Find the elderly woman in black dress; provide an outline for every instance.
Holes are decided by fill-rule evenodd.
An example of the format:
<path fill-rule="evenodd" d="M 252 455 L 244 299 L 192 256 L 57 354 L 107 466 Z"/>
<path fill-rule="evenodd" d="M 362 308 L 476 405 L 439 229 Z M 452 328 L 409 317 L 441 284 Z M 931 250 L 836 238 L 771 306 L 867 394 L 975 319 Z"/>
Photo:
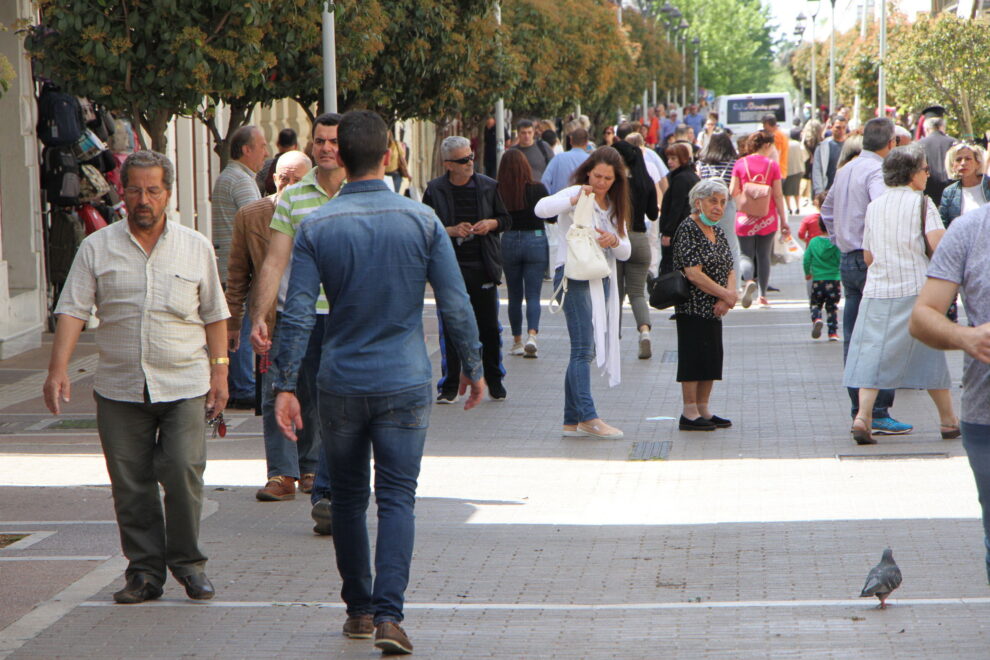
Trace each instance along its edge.
<path fill-rule="evenodd" d="M 728 197 L 728 188 L 718 179 L 706 179 L 696 184 L 689 193 L 690 215 L 678 228 L 673 240 L 673 269 L 682 271 L 689 283 L 689 299 L 676 307 L 678 354 L 677 380 L 682 386 L 683 410 L 679 422 L 680 431 L 710 431 L 731 426 L 731 421 L 714 415 L 708 408 L 714 381 L 721 380 L 723 356 L 721 319 L 737 303 L 736 282 L 732 254 L 724 232 L 718 225 L 724 213 Z"/>

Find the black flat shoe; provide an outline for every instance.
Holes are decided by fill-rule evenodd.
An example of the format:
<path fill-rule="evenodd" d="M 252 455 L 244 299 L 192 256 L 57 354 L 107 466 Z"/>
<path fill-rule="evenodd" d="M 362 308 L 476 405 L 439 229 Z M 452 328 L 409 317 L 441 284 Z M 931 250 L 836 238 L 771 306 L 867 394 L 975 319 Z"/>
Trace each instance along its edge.
<path fill-rule="evenodd" d="M 732 422 L 730 420 L 713 415 L 706 420 L 710 422 L 717 428 L 729 428 L 732 426 Z"/>
<path fill-rule="evenodd" d="M 195 600 L 208 600 L 213 598 L 215 594 L 215 590 L 213 585 L 205 573 L 198 573 L 176 578 L 184 587 L 188 597 Z"/>
<path fill-rule="evenodd" d="M 121 590 L 113 594 L 114 601 L 120 604 L 135 604 L 159 598 L 163 592 L 162 588 L 152 583 L 146 575 L 141 573 L 136 573 L 127 578 L 126 586 Z"/>
<path fill-rule="evenodd" d="M 682 415 L 681 414 L 679 421 L 679 430 L 686 431 L 714 431 L 716 427 L 714 423 L 701 417 L 691 420 Z"/>

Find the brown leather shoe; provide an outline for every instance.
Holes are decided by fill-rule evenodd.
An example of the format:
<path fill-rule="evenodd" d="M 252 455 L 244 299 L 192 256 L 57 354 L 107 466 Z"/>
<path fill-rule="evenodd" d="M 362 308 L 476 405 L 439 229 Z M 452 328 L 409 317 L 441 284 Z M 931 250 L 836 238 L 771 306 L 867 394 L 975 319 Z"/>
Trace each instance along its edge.
<path fill-rule="evenodd" d="M 140 573 L 135 573 L 127 578 L 125 587 L 121 590 L 113 594 L 114 602 L 121 604 L 135 604 L 159 598 L 163 592 L 162 588 L 151 581 L 148 576 Z"/>
<path fill-rule="evenodd" d="M 305 473 L 307 474 L 302 474 L 299 480 L 299 490 L 303 493 L 308 494 L 312 492 L 315 479 L 315 473 Z"/>
<path fill-rule="evenodd" d="M 374 646 L 382 651 L 383 654 L 411 654 L 413 651 L 413 646 L 402 628 L 396 622 L 390 621 L 384 621 L 376 626 L 376 630 Z"/>
<path fill-rule="evenodd" d="M 264 487 L 256 492 L 256 498 L 260 501 L 278 501 L 293 500 L 295 496 L 295 482 L 294 478 L 287 476 L 275 476 L 270 478 Z"/>
<path fill-rule="evenodd" d="M 348 617 L 343 627 L 343 634 L 350 639 L 371 639 L 375 631 L 375 627 L 373 621 L 373 616 L 369 614 L 349 616 Z"/>

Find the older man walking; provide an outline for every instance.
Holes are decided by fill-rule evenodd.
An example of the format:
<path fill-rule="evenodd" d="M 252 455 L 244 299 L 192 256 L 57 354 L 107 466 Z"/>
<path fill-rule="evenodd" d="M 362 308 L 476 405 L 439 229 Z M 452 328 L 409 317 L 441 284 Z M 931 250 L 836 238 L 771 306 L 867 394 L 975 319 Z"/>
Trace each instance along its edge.
<path fill-rule="evenodd" d="M 865 123 L 863 137 L 863 150 L 860 156 L 848 163 L 836 173 L 835 180 L 821 208 L 821 217 L 830 237 L 842 254 L 840 273 L 845 302 L 843 314 L 843 355 L 845 360 L 857 319 L 867 277 L 867 266 L 863 249 L 863 238 L 867 205 L 888 190 L 883 180 L 882 168 L 883 160 L 896 143 L 893 121 L 886 118 L 874 118 Z M 880 390 L 874 405 L 872 425 L 873 434 L 908 434 L 914 427 L 891 418 L 889 410 L 894 400 L 894 390 Z M 854 419 L 859 409 L 858 388 L 847 388 L 852 404 L 851 414 Z"/>
<path fill-rule="evenodd" d="M 375 646 L 389 654 L 410 654 L 414 648 L 402 628 L 404 599 L 413 551 L 415 494 L 431 408 L 430 362 L 423 339 L 422 315 L 425 286 L 428 281 L 445 319 L 448 339 L 464 357 L 459 390 L 472 389 L 465 410 L 477 405 L 484 388 L 475 320 L 447 233 L 430 208 L 391 192 L 382 179 L 389 159 L 387 126 L 377 114 L 367 111 L 346 113 L 339 127 L 339 157 L 346 169 L 348 182 L 337 198 L 316 211 L 298 228 L 287 300 L 280 328 L 282 335 L 276 361 L 277 416 L 282 429 L 290 438 L 304 423 L 294 391 L 299 367 L 315 321 L 312 311 L 321 284 L 332 304 L 324 336 L 318 376 L 320 417 L 331 476 L 335 555 L 348 615 L 342 633 L 353 639 L 375 638 Z M 373 579 L 366 512 L 371 492 L 369 458 L 373 455 L 378 520 Z"/>
<path fill-rule="evenodd" d="M 70 400 L 70 380 L 66 368 L 93 306 L 100 324 L 96 332 L 100 358 L 94 385 L 99 436 L 106 460 L 123 551 L 128 560 L 125 587 L 113 595 L 116 603 L 137 603 L 161 597 L 168 568 L 193 599 L 212 599 L 215 590 L 204 570 L 207 559 L 198 544 L 206 450 L 206 419 L 220 415 L 227 401 L 226 308 L 210 242 L 201 234 L 165 217 L 174 179 L 174 168 L 166 156 L 141 150 L 127 157 L 120 170 L 129 218 L 88 236 L 80 246 L 56 308 L 58 320 L 44 396 L 47 407 L 56 416 Z M 165 491 L 163 514 L 159 483 Z"/>

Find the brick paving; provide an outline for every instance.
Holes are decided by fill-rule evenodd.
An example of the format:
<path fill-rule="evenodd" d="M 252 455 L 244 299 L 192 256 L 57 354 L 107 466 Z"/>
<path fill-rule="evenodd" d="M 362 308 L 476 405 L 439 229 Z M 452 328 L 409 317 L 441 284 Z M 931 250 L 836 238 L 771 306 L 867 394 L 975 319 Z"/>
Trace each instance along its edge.
<path fill-rule="evenodd" d="M 458 405 L 434 407 L 417 508 L 417 541 L 404 624 L 421 658 L 599 658 L 986 657 L 990 608 L 975 490 L 959 441 L 940 441 L 933 403 L 921 392 L 898 392 L 895 416 L 918 426 L 910 436 L 882 439 L 876 447 L 857 447 L 848 437 L 847 396 L 840 386 L 841 345 L 811 340 L 799 265 L 774 268 L 773 282 L 783 289 L 773 310 L 736 310 L 726 319 L 726 379 L 715 387 L 715 411 L 734 420 L 734 429 L 705 434 L 680 433 L 671 419 L 681 412 L 674 363 L 662 361 L 663 352 L 677 350 L 673 322 L 654 310 L 654 359 L 637 361 L 631 311 L 626 310 L 622 384 L 611 391 L 596 377 L 593 388 L 601 415 L 627 433 L 622 441 L 561 438 L 562 382 L 568 347 L 562 316 L 544 313 L 538 361 L 506 356 L 508 400 L 464 412 Z M 235 412 L 229 437 L 210 441 L 208 504 L 202 539 L 219 597 L 210 603 L 192 603 L 172 580 L 161 601 L 139 606 L 114 606 L 110 596 L 121 584 L 119 548 L 95 431 L 41 428 L 40 402 L 8 399 L 47 361 L 39 356 L 0 366 L 0 530 L 55 531 L 29 547 L 0 549 L 0 658 L 159 658 L 378 657 L 370 642 L 344 640 L 339 631 L 344 618 L 330 540 L 312 535 L 308 502 L 257 503 L 252 496 L 265 477 L 259 419 Z M 856 598 L 867 572 L 889 544 L 906 577 L 887 612 Z M 89 419 L 93 410 L 86 375 L 80 375 L 66 418 Z M 667 461 L 628 461 L 635 442 L 671 442 Z M 962 359 L 956 354 L 949 363 L 957 380 Z M 918 456 L 868 461 L 893 453 Z"/>

